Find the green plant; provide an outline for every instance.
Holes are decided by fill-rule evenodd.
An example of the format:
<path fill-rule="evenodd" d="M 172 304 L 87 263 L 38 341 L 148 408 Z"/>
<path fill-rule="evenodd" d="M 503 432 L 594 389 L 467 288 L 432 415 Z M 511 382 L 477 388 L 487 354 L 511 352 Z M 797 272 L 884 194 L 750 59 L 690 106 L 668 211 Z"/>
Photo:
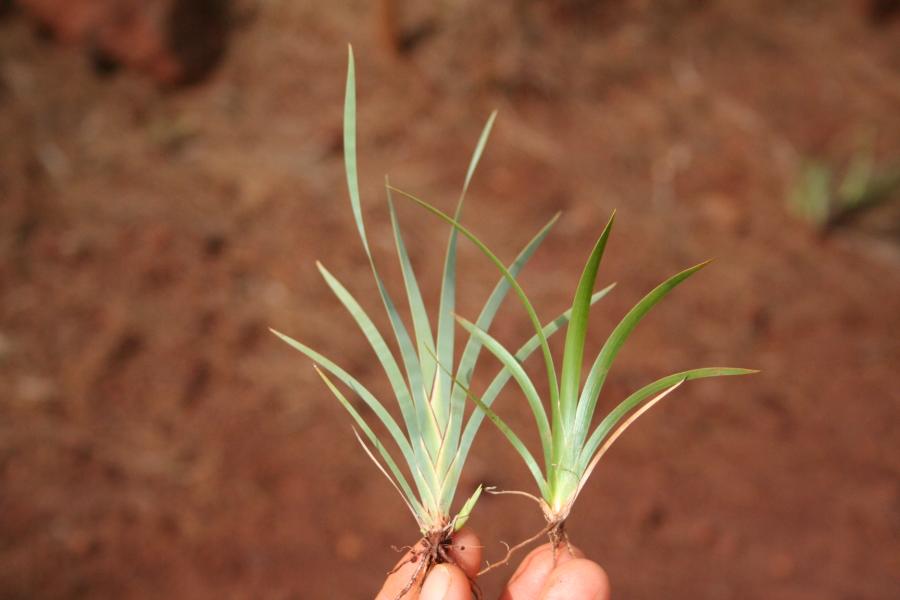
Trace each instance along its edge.
<path fill-rule="evenodd" d="M 388 184 L 386 188 L 391 223 L 413 325 L 412 337 L 376 267 L 368 242 L 362 214 L 357 171 L 355 70 L 352 49 L 349 56 L 344 112 L 344 161 L 351 206 L 359 236 L 400 352 L 400 362 L 356 298 L 319 262 L 318 266 L 323 278 L 359 326 L 387 376 L 399 407 L 403 429 L 378 399 L 360 381 L 336 363 L 306 345 L 273 329 L 273 333 L 313 360 L 326 385 L 352 417 L 362 434 L 355 432 L 368 455 L 398 491 L 420 527 L 422 541 L 416 556 L 424 556 L 404 593 L 436 562 L 449 560 L 445 552 L 451 535 L 465 523 L 481 491 L 480 486 L 454 515 L 451 510 L 461 472 L 484 414 L 476 409 L 465 422 L 466 390 L 482 348 L 481 336 L 469 336 L 453 375 L 448 368 L 454 360 L 457 229 L 451 228 L 445 257 L 435 337 L 401 232 Z M 556 215 L 528 243 L 504 273 L 489 296 L 476 321 L 480 332 L 488 328 L 515 278 L 558 220 Z M 406 465 L 409 479 L 377 433 L 333 381 L 329 374 L 355 393 L 384 426 Z M 454 216 L 460 218 L 464 199 L 495 119 L 493 113 L 484 127 L 469 164 Z M 570 313 L 566 312 L 547 324 L 517 351 L 518 360 L 525 360 L 543 341 L 567 323 Z M 510 377 L 502 368 L 480 400 L 485 407 L 491 404 Z M 609 292 L 611 286 L 589 297 L 592 304 Z"/>
<path fill-rule="evenodd" d="M 863 147 L 853 154 L 844 170 L 840 170 L 820 160 L 807 159 L 795 177 L 787 194 L 787 203 L 792 212 L 822 231 L 827 231 L 846 224 L 861 214 L 871 210 L 895 198 L 900 185 L 900 168 L 896 164 L 877 165 L 870 147 Z"/>
<path fill-rule="evenodd" d="M 716 376 L 750 374 L 753 370 L 728 368 L 709 368 L 686 371 L 664 377 L 639 389 L 624 400 L 590 431 L 599 395 L 615 358 L 628 336 L 645 315 L 674 288 L 708 263 L 702 263 L 676 274 L 652 290 L 631 309 L 613 330 L 594 361 L 582 387 L 581 377 L 591 297 L 600 263 L 614 220 L 614 213 L 596 243 L 583 271 L 574 296 L 559 376 L 546 338 L 543 334 L 535 309 L 522 288 L 502 262 L 483 242 L 454 218 L 410 194 L 395 189 L 450 224 L 474 243 L 498 268 L 507 282 L 515 291 L 529 316 L 542 351 L 549 388 L 549 416 L 535 385 L 522 367 L 521 359 L 510 352 L 479 325 L 458 317 L 459 323 L 499 359 L 519 386 L 534 416 L 541 443 L 543 469 L 515 432 L 480 398 L 465 392 L 502 432 L 524 461 L 537 485 L 541 498 L 534 497 L 540 504 L 548 524 L 547 529 L 554 547 L 566 539 L 565 522 L 577 498 L 601 457 L 626 428 L 645 412 L 685 381 Z"/>

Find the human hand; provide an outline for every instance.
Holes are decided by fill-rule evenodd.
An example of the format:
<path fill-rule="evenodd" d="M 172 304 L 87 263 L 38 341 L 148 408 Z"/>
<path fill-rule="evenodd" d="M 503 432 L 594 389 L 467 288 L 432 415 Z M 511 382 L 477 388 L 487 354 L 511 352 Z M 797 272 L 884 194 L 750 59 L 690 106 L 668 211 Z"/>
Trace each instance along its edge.
<path fill-rule="evenodd" d="M 524 559 L 503 590 L 499 600 L 609 600 L 609 584 L 606 574 L 599 565 L 585 558 L 579 550 L 574 549 L 574 556 L 565 548 L 558 551 L 555 566 L 551 547 L 549 543 L 536 548 Z M 471 600 L 470 579 L 474 580 L 481 565 L 482 557 L 480 542 L 474 533 L 465 528 L 454 535 L 450 555 L 458 565 L 443 564 L 434 566 L 422 586 L 416 585 L 404 596 L 402 600 Z M 419 564 L 407 562 L 411 554 L 407 553 L 398 564 L 405 563 L 396 571 L 389 576 L 375 600 L 394 600 L 409 582 Z"/>

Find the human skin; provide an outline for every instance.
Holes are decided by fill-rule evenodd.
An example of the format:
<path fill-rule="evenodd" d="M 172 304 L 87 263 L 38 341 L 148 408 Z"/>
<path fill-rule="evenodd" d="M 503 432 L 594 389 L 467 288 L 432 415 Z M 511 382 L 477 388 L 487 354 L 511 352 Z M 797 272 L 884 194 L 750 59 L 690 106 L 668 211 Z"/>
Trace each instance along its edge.
<path fill-rule="evenodd" d="M 609 600 L 610 595 L 608 579 L 602 568 L 596 563 L 585 558 L 576 547 L 572 555 L 567 548 L 559 550 L 555 563 L 550 543 L 537 548 L 525 557 L 499 596 L 500 600 Z M 404 600 L 472 600 L 469 577 L 474 580 L 482 564 L 481 544 L 477 536 L 470 530 L 464 528 L 454 536 L 450 553 L 457 565 L 441 564 L 434 567 L 421 587 L 416 585 L 404 596 Z M 398 564 L 403 563 L 398 570 L 388 576 L 375 600 L 394 600 L 409 582 L 418 563 L 404 562 L 410 557 L 408 552 Z"/>

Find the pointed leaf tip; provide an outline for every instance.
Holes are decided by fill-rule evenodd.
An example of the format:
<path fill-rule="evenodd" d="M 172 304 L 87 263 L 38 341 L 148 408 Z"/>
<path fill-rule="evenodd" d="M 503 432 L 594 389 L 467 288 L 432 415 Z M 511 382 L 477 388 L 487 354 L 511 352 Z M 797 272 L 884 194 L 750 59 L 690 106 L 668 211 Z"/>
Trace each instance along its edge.
<path fill-rule="evenodd" d="M 478 488 L 475 491 L 464 504 L 457 516 L 455 520 L 454 528 L 454 532 L 458 531 L 464 527 L 469 518 L 472 511 L 484 488 L 483 484 L 479 484 Z"/>

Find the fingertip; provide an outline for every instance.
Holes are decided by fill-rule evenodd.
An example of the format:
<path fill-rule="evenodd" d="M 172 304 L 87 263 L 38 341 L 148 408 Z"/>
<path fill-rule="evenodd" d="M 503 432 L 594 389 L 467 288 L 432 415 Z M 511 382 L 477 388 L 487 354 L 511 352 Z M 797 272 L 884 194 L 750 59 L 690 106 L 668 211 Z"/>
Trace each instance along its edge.
<path fill-rule="evenodd" d="M 563 544 L 557 547 L 554 557 L 553 545 L 548 542 L 534 549 L 525 559 L 533 557 L 542 561 L 548 560 L 552 563 L 555 558 L 557 564 L 576 558 L 583 558 L 585 555 L 580 549 L 570 544 Z"/>
<path fill-rule="evenodd" d="M 482 548 L 480 540 L 476 534 L 470 529 L 465 527 L 452 536 L 452 545 L 449 553 L 458 566 L 462 569 L 465 574 L 472 578 L 476 577 L 481 566 L 482 560 Z"/>
<path fill-rule="evenodd" d="M 577 548 L 568 546 L 558 548 L 554 554 L 553 546 L 548 542 L 534 549 L 523 560 L 511 579 L 513 579 L 519 574 L 525 572 L 543 572 L 545 577 L 555 566 L 576 558 L 583 558 L 584 554 Z"/>
<path fill-rule="evenodd" d="M 517 598 L 527 590 L 534 590 L 541 589 L 553 567 L 551 546 L 547 543 L 531 551 L 522 561 L 511 577 L 507 585 L 507 597 L 512 598 Z"/>
<path fill-rule="evenodd" d="M 559 547 L 554 555 L 552 544 L 546 543 L 532 550 L 523 560 L 508 582 L 503 600 L 512 600 L 537 598 L 537 591 L 542 589 L 554 568 L 574 559 L 583 557 L 583 553 L 576 548 L 572 548 L 574 555 L 570 552 L 568 547 Z"/>
<path fill-rule="evenodd" d="M 419 596 L 419 600 L 469 600 L 471 596 L 471 588 L 467 577 L 462 570 L 455 566 L 446 564 L 435 565 L 428 575 Z"/>
<path fill-rule="evenodd" d="M 542 600 L 609 600 L 610 594 L 609 580 L 605 571 L 595 562 L 582 558 L 574 558 L 553 569 L 546 582 L 542 594 L 538 597 Z"/>

